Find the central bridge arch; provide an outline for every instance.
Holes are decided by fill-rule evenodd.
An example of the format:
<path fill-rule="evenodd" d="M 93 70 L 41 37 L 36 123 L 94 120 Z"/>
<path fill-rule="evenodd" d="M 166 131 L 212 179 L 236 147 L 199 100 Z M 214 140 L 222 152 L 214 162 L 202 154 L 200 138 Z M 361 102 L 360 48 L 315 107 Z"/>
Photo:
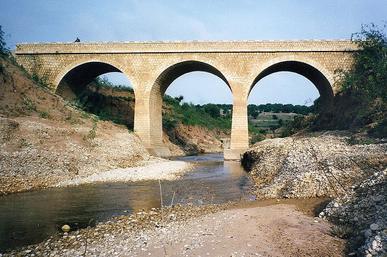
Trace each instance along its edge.
<path fill-rule="evenodd" d="M 168 149 L 164 146 L 162 138 L 163 133 L 162 128 L 162 110 L 163 96 L 167 89 L 171 84 L 175 80 L 181 76 L 188 73 L 197 71 L 206 72 L 214 75 L 218 77 L 225 82 L 225 83 L 229 88 L 232 94 L 231 86 L 228 81 L 221 71 L 213 66 L 207 63 L 202 61 L 192 60 L 187 60 L 172 65 L 167 68 L 158 76 L 156 80 L 152 86 L 150 91 L 149 104 L 149 109 L 150 111 L 149 116 L 149 120 L 153 123 L 150 127 L 150 134 L 151 150 L 156 152 L 156 154 L 163 155 L 168 155 Z"/>

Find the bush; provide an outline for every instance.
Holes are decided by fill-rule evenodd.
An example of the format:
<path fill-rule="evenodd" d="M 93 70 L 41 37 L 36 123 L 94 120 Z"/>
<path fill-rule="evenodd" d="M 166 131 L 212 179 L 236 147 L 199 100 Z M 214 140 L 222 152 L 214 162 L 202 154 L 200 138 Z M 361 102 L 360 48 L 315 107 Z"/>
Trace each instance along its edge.
<path fill-rule="evenodd" d="M 0 54 L 4 56 L 4 55 L 7 56 L 9 55 L 10 51 L 7 47 L 6 44 L 4 37 L 5 35 L 4 30 L 3 32 L 2 27 L 0 24 Z"/>
<path fill-rule="evenodd" d="M 255 133 L 257 134 L 253 134 L 250 141 L 252 145 L 265 139 L 265 136 L 259 133 Z"/>
<path fill-rule="evenodd" d="M 164 129 L 167 130 L 171 130 L 176 128 L 178 123 L 178 121 L 170 115 L 168 114 L 164 114 L 162 118 L 162 124 Z"/>
<path fill-rule="evenodd" d="M 134 93 L 133 87 L 132 89 L 131 87 L 124 85 L 117 85 L 109 81 L 110 80 L 106 77 L 98 77 L 94 79 L 94 82 L 97 88 L 111 88 L 115 90 L 122 91 L 127 91 L 133 93 Z"/>
<path fill-rule="evenodd" d="M 293 120 L 293 121 L 285 123 L 283 131 L 282 131 L 280 136 L 283 137 L 291 136 L 301 130 L 306 129 L 309 127 L 311 120 L 315 119 L 314 118 L 313 115 L 309 115 L 311 116 L 295 116 Z"/>
<path fill-rule="evenodd" d="M 205 106 L 204 104 L 204 109 L 206 113 L 210 114 L 211 117 L 215 118 L 219 118 L 220 116 L 220 109 L 217 105 L 213 104 L 206 104 Z"/>
<path fill-rule="evenodd" d="M 346 91 L 350 90 L 366 98 L 365 101 L 371 101 L 376 98 L 380 98 L 385 102 L 387 99 L 387 38 L 383 30 L 379 28 L 373 24 L 362 26 L 361 32 L 353 34 L 352 40 L 362 49 L 354 54 L 355 62 L 352 70 L 348 72 L 342 72 L 342 88 Z"/>
<path fill-rule="evenodd" d="M 48 119 L 50 116 L 48 112 L 44 111 L 40 111 L 39 114 L 40 117 L 46 119 Z"/>

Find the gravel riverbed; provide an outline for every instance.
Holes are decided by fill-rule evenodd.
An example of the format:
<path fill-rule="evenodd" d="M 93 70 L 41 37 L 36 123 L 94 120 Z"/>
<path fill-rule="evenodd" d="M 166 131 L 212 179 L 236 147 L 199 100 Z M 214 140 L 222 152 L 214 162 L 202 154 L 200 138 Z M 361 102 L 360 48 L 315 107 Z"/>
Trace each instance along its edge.
<path fill-rule="evenodd" d="M 122 168 L 111 170 L 105 172 L 95 173 L 86 177 L 81 178 L 77 178 L 62 182 L 59 183 L 55 186 L 67 186 L 74 185 L 87 184 L 99 182 L 125 182 L 129 181 L 150 180 L 173 180 L 179 178 L 179 175 L 192 169 L 194 165 L 187 162 L 181 161 L 173 161 L 155 158 L 153 160 L 142 163 L 144 165 L 142 166 L 126 168 Z"/>
<path fill-rule="evenodd" d="M 330 225 L 321 219 L 308 216 L 297 210 L 295 206 L 286 204 L 280 204 L 260 206 L 239 207 L 234 204 L 224 204 L 222 205 L 190 206 L 178 206 L 139 212 L 130 216 L 124 216 L 99 224 L 95 227 L 74 231 L 53 237 L 41 243 L 3 254 L 3 256 L 122 256 L 293 256 L 342 256 L 344 249 L 344 241 L 330 235 Z"/>

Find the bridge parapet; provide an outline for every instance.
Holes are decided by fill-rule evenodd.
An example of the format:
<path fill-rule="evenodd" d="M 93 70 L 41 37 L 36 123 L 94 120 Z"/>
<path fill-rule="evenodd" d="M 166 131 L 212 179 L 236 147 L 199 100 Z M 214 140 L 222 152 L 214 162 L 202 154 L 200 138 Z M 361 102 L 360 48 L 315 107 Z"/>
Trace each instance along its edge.
<path fill-rule="evenodd" d="M 27 54 L 38 54 L 91 53 L 156 53 L 160 52 L 164 53 L 195 52 L 251 52 L 306 52 L 310 51 L 317 52 L 333 52 L 354 51 L 358 50 L 357 45 L 348 40 L 303 40 L 301 41 L 178 41 L 132 42 L 110 42 L 103 43 L 99 42 L 91 43 L 29 43 L 17 44 L 16 51 L 16 55 Z"/>

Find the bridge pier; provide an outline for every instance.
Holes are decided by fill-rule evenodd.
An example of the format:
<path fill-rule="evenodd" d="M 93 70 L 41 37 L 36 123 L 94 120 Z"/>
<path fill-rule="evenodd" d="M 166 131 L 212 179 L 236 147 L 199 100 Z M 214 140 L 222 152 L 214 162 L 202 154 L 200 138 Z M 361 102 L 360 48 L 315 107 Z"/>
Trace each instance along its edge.
<path fill-rule="evenodd" d="M 233 100 L 232 123 L 231 134 L 230 147 L 224 150 L 224 160 L 239 160 L 242 153 L 247 150 L 249 146 L 248 127 L 248 121 L 247 102 L 248 94 L 245 87 L 242 79 L 239 81 L 235 81 L 231 83 L 233 94 Z"/>
<path fill-rule="evenodd" d="M 224 160 L 240 160 L 243 154 L 247 149 L 247 148 L 245 149 L 224 149 Z"/>

